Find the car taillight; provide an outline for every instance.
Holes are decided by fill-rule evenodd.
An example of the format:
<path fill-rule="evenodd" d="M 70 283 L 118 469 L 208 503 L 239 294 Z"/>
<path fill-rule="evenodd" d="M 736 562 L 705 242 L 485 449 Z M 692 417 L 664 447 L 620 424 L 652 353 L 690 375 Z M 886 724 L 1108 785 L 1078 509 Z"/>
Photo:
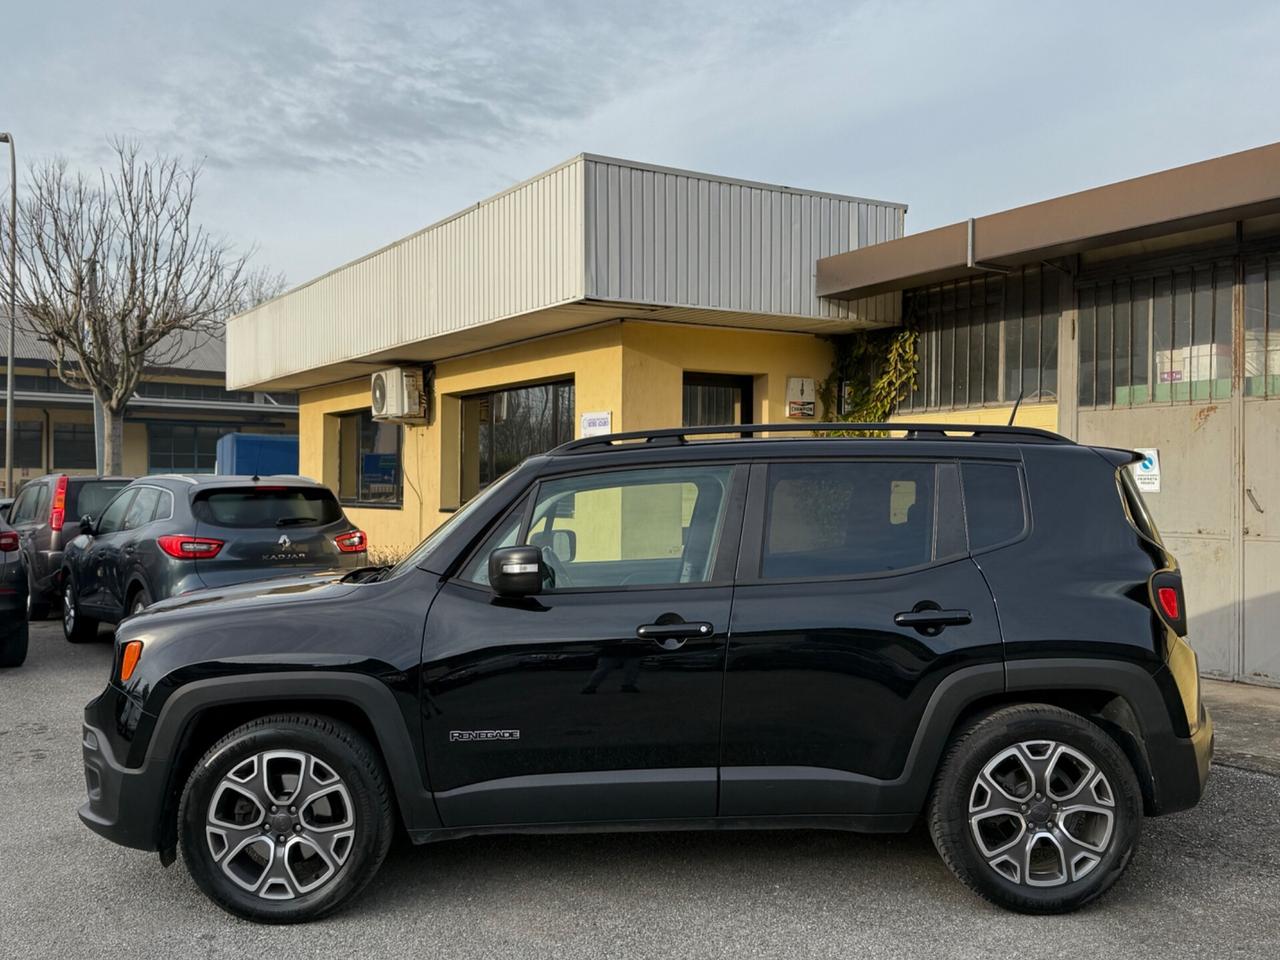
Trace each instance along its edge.
<path fill-rule="evenodd" d="M 335 538 L 335 544 L 342 553 L 356 553 L 365 552 L 367 548 L 367 538 L 364 532 L 360 530 L 354 530 L 340 535 Z"/>
<path fill-rule="evenodd" d="M 125 644 L 122 653 L 119 676 L 122 683 L 129 681 L 135 670 L 143 649 L 143 641 L 135 640 Z"/>
<path fill-rule="evenodd" d="M 0 552 L 12 552 L 19 550 L 19 541 L 18 534 L 13 531 L 4 531 L 0 533 Z"/>
<path fill-rule="evenodd" d="M 209 538 L 205 538 L 183 535 L 167 535 L 157 538 L 157 544 L 167 555 L 179 559 L 210 559 L 216 557 L 223 546 L 225 541 Z"/>
<path fill-rule="evenodd" d="M 1176 570 L 1159 570 L 1150 579 L 1150 591 L 1152 604 L 1157 614 L 1167 627 L 1179 636 L 1187 636 L 1186 607 L 1181 576 Z"/>
<path fill-rule="evenodd" d="M 65 521 L 65 512 L 67 485 L 67 475 L 60 475 L 57 480 L 49 517 L 49 524 L 52 531 L 62 531 Z"/>

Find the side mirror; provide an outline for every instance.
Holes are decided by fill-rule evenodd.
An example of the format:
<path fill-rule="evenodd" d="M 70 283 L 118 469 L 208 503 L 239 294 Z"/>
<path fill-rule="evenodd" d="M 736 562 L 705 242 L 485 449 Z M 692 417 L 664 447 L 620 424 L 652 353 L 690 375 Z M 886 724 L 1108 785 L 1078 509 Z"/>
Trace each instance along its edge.
<path fill-rule="evenodd" d="M 530 535 L 529 540 L 530 544 L 542 548 L 549 548 L 561 562 L 570 563 L 576 558 L 576 532 L 569 529 L 553 529 Z"/>
<path fill-rule="evenodd" d="M 85 515 L 80 518 L 79 525 L 79 533 L 85 535 L 93 535 L 95 531 L 95 522 L 93 517 L 89 515 Z"/>
<path fill-rule="evenodd" d="M 498 548 L 490 554 L 488 562 L 489 584 L 496 594 L 503 597 L 516 598 L 534 595 L 541 591 L 544 572 L 540 549 L 535 545 Z"/>

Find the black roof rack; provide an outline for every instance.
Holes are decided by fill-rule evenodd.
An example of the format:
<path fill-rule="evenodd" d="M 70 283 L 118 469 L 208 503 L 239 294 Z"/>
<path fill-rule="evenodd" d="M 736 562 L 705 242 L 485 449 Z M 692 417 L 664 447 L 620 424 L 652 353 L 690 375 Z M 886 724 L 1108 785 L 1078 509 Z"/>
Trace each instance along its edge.
<path fill-rule="evenodd" d="M 691 438 L 703 438 L 703 442 L 748 439 L 775 439 L 756 437 L 763 433 L 833 432 L 856 433 L 905 432 L 906 436 L 899 439 L 957 440 L 976 439 L 985 441 L 1075 444 L 1072 440 L 1052 432 L 1034 428 L 997 425 L 899 422 L 894 423 L 790 422 L 769 424 L 736 424 L 659 429 L 618 433 L 577 439 L 561 445 L 550 451 L 550 455 L 567 455 L 613 448 L 627 449 L 638 445 L 651 446 L 685 445 L 691 442 Z"/>

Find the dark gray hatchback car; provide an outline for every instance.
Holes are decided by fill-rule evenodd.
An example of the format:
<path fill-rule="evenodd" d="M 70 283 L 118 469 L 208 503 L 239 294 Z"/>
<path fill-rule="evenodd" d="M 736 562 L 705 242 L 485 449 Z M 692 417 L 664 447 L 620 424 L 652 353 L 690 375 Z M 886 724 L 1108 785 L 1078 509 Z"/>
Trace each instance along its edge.
<path fill-rule="evenodd" d="M 64 551 L 61 574 L 64 633 L 75 643 L 94 638 L 99 622 L 115 623 L 156 601 L 202 589 L 279 576 L 359 567 L 365 563 L 367 536 L 348 521 L 333 493 L 324 486 L 300 477 L 187 476 L 165 475 L 138 479 L 124 488 L 96 517 L 81 517 L 78 535 Z"/>

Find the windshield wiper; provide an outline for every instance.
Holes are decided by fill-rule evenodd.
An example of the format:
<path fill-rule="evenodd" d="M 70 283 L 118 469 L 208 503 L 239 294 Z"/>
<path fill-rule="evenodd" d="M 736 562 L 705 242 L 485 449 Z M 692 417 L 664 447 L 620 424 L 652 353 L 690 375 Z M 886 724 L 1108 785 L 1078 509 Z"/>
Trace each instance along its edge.
<path fill-rule="evenodd" d="M 276 526 L 281 527 L 289 525 L 314 524 L 319 523 L 315 518 L 298 516 L 282 517 L 276 521 Z"/>
<path fill-rule="evenodd" d="M 341 578 L 341 582 L 352 582 L 365 583 L 378 581 L 389 571 L 390 567 L 386 565 L 373 565 L 353 569 Z"/>

